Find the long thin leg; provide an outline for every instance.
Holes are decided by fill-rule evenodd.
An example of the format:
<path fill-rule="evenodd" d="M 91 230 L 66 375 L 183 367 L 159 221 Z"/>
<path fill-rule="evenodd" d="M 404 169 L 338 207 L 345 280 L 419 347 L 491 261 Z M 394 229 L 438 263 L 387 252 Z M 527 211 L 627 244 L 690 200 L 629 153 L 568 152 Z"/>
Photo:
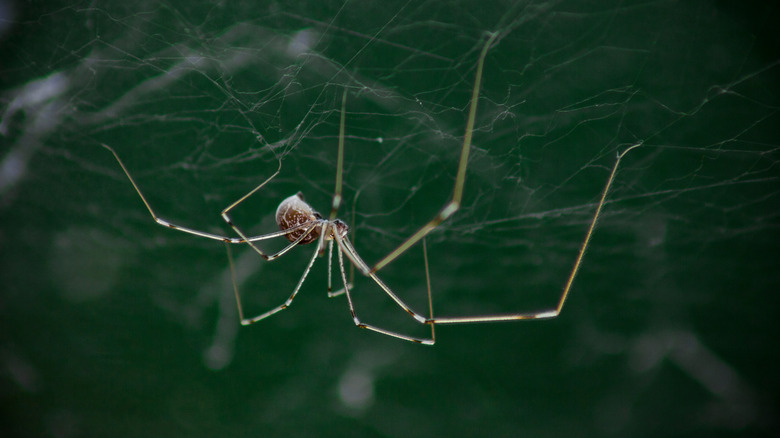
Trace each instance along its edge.
<path fill-rule="evenodd" d="M 233 287 L 240 319 L 242 325 L 249 325 L 264 319 L 289 307 L 298 293 L 300 289 L 311 269 L 317 257 L 319 251 L 316 248 L 296 286 L 291 294 L 284 303 L 270 310 L 251 318 L 245 318 L 241 302 L 240 295 L 236 278 L 235 267 L 231 248 L 226 241 L 226 245 L 231 273 Z M 325 235 L 323 234 L 320 239 L 322 244 Z"/>
<path fill-rule="evenodd" d="M 349 288 L 343 261 L 341 241 L 337 239 L 337 251 L 339 262 L 340 271 L 348 303 L 353 320 L 357 327 L 369 330 L 389 336 L 408 341 L 427 345 L 431 345 L 435 344 L 434 327 L 431 323 L 431 339 L 413 337 L 389 330 L 361 322 L 357 316 L 354 307 Z M 397 300 L 397 298 L 383 283 L 379 283 L 385 291 Z M 371 276 L 378 282 L 378 278 Z M 428 291 L 430 298 L 430 287 Z M 432 316 L 432 306 L 431 308 L 431 318 Z M 426 320 L 423 317 L 423 322 Z"/>
<path fill-rule="evenodd" d="M 497 37 L 499 33 L 491 33 L 483 48 L 477 64 L 475 81 L 472 95 L 471 104 L 460 161 L 452 198 L 450 202 L 444 206 L 440 213 L 393 251 L 371 268 L 362 260 L 347 237 L 342 238 L 336 234 L 339 259 L 344 251 L 352 263 L 364 275 L 371 277 L 393 301 L 419 322 L 428 323 L 433 317 L 426 318 L 414 311 L 402 300 L 377 276 L 376 272 L 402 254 L 417 242 L 425 237 L 428 233 L 458 210 L 462 197 L 463 188 L 465 181 L 465 174 L 472 138 L 484 62 L 488 50 Z M 345 137 L 345 122 L 347 90 L 345 88 L 342 98 L 342 104 L 339 131 L 339 137 L 336 182 L 330 220 L 334 220 L 342 199 L 342 188 L 343 160 Z M 345 288 L 335 293 L 330 293 L 330 277 L 328 288 L 330 297 L 346 292 L 352 309 L 351 299 L 345 276 L 343 272 Z M 409 340 L 415 340 L 402 335 L 384 331 L 371 326 L 366 326 L 366 328 Z M 424 249 L 427 269 L 427 248 Z M 241 231 L 234 227 L 238 234 L 242 235 Z M 230 223 L 228 218 L 223 214 L 224 218 Z M 433 336 L 433 324 L 432 329 L 432 342 Z M 432 313 L 432 301 L 430 307 Z"/>
<path fill-rule="evenodd" d="M 343 287 L 335 292 L 332 289 L 332 267 L 333 243 L 333 239 L 328 242 L 328 286 L 327 290 L 329 299 L 330 298 L 336 297 L 344 294 L 348 288 L 351 289 L 353 288 L 354 274 L 354 270 L 353 265 L 350 265 L 351 269 L 350 274 L 351 272 L 350 278 L 347 284 L 347 287 Z"/>
<path fill-rule="evenodd" d="M 229 237 L 206 232 L 174 224 L 166 220 L 161 218 L 156 214 L 129 172 L 125 165 L 113 148 L 105 144 L 100 144 L 105 148 L 111 152 L 114 156 L 149 212 L 156 223 L 165 227 L 197 236 L 215 240 L 220 240 L 227 243 L 243 243 L 247 241 L 251 242 L 268 239 L 288 234 L 292 230 L 287 230 L 283 232 L 277 232 L 264 235 L 250 237 L 242 236 L 238 238 Z M 260 185 L 262 186 L 275 177 L 279 173 L 278 169 L 273 175 Z"/>
<path fill-rule="evenodd" d="M 469 114 L 456 178 L 452 198 L 433 219 L 423 226 L 397 248 L 374 265 L 370 272 L 377 272 L 406 251 L 458 210 L 461 202 L 473 132 L 485 58 L 490 47 L 499 34 L 496 32 L 491 34 L 483 47 L 477 64 Z"/>
<path fill-rule="evenodd" d="M 617 158 L 602 193 L 594 215 L 591 221 L 573 267 L 571 272 L 568 277 L 556 308 L 551 310 L 538 312 L 497 315 L 453 317 L 442 317 L 430 318 L 426 322 L 430 324 L 445 324 L 504 321 L 535 319 L 544 319 L 555 318 L 560 314 L 579 269 L 585 253 L 589 245 L 591 238 L 605 202 L 610 188 L 613 182 L 621 160 L 628 152 L 640 146 L 642 144 L 635 144 L 618 154 Z"/>
<path fill-rule="evenodd" d="M 266 260 L 271 261 L 284 254 L 297 245 L 318 226 L 319 222 L 307 222 L 284 230 L 250 238 L 237 226 L 233 222 L 229 214 L 231 210 L 243 202 L 258 191 L 270 181 L 280 172 L 281 166 L 281 161 L 280 166 L 274 174 L 249 192 L 225 208 L 221 213 L 223 219 L 241 238 L 236 240 L 241 243 L 245 242 L 249 244 L 253 250 Z M 268 255 L 252 242 L 260 240 L 287 235 L 302 228 L 306 228 L 306 231 L 297 239 L 275 254 Z"/>
<path fill-rule="evenodd" d="M 332 298 L 344 294 L 346 287 L 332 293 L 331 284 L 331 274 L 332 270 L 331 265 L 332 251 L 333 241 L 328 242 L 330 246 L 329 250 L 331 253 L 329 256 L 329 264 L 328 268 L 329 272 L 328 281 L 328 296 Z M 357 201 L 360 191 L 358 190 L 352 202 L 352 219 L 350 229 L 355 230 L 354 225 L 356 213 L 355 214 Z M 353 288 L 354 283 L 355 267 L 355 263 L 350 263 L 349 276 L 349 280 L 348 285 L 350 289 Z M 353 230 L 352 237 L 353 242 L 356 237 L 356 232 Z"/>
<path fill-rule="evenodd" d="M 328 280 L 327 287 L 328 297 L 333 297 L 337 295 L 332 292 L 332 266 L 333 244 L 333 240 L 328 241 Z"/>
<path fill-rule="evenodd" d="M 428 260 L 427 245 L 426 240 L 427 239 L 423 238 L 423 244 L 424 262 L 426 277 L 426 284 L 428 296 L 429 308 L 429 317 L 428 321 L 432 321 L 434 319 L 433 312 L 433 304 L 431 288 L 431 283 L 429 265 Z M 431 338 L 434 344 L 435 342 L 435 324 L 431 324 Z"/>
<path fill-rule="evenodd" d="M 371 268 L 362 260 L 346 237 L 342 239 L 336 236 L 340 258 L 342 249 L 351 261 L 363 274 L 369 276 L 402 308 L 417 320 L 428 324 L 481 322 L 552 318 L 559 315 L 578 271 L 618 168 L 621 160 L 625 154 L 640 145 L 634 145 L 619 154 L 605 186 L 600 200 L 572 270 L 567 280 L 557 306 L 554 310 L 540 312 L 482 316 L 430 318 L 424 319 L 407 305 L 385 284 L 376 276 L 376 272 L 397 258 L 452 215 L 459 209 L 462 198 L 473 132 L 485 58 L 490 47 L 498 36 L 498 33 L 491 33 L 482 49 L 477 65 L 465 135 L 451 200 L 444 206 L 436 216 Z M 342 100 L 342 114 L 340 127 L 336 193 L 331 216 L 335 216 L 336 211 L 341 200 L 341 177 L 343 170 L 344 126 L 346 91 Z M 423 244 L 427 262 L 427 249 Z"/>
<path fill-rule="evenodd" d="M 329 221 L 332 221 L 336 219 L 337 212 L 342 201 L 342 189 L 343 167 L 344 154 L 345 132 L 346 101 L 347 95 L 347 90 L 345 87 L 342 97 L 342 104 L 339 129 L 339 141 L 338 146 L 336 182 Z"/>
<path fill-rule="evenodd" d="M 343 250 L 347 257 L 360 272 L 373 279 L 388 296 L 399 306 L 420 323 L 425 323 L 430 319 L 424 317 L 413 310 L 384 283 L 375 273 L 371 271 L 367 264 L 361 258 L 347 237 L 342 238 L 337 235 L 336 240 L 339 251 Z"/>
<path fill-rule="evenodd" d="M 268 261 L 272 261 L 279 257 L 283 255 L 296 246 L 304 239 L 317 227 L 319 223 L 315 221 L 308 224 L 303 224 L 308 226 L 304 233 L 277 253 L 270 255 L 265 255 L 250 241 L 247 242 L 251 247 Z"/>

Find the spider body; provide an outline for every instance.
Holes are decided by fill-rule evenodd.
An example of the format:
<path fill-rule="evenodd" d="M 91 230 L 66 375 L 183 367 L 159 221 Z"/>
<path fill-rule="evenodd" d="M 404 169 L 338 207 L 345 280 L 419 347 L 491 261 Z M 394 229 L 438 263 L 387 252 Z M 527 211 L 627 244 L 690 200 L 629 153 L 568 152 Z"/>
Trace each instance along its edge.
<path fill-rule="evenodd" d="M 323 228 L 329 228 L 324 240 L 330 241 L 335 239 L 334 233 L 338 233 L 340 238 L 345 238 L 349 231 L 348 225 L 340 219 L 326 220 L 306 202 L 301 191 L 281 201 L 276 212 L 276 222 L 282 232 L 293 230 L 284 235 L 291 243 L 301 238 L 299 245 L 309 244 L 317 240 L 322 233 Z"/>
<path fill-rule="evenodd" d="M 280 173 L 281 159 L 277 171 L 256 187 L 223 210 L 221 216 L 239 237 L 230 237 L 173 224 L 157 216 L 115 151 L 107 145 L 102 145 L 113 154 L 153 218 L 160 225 L 196 236 L 222 241 L 226 244 L 239 316 L 243 325 L 253 324 L 289 307 L 292 303 L 317 258 L 322 256 L 328 248 L 328 296 L 333 297 L 345 294 L 352 318 L 357 327 L 405 340 L 429 345 L 435 342 L 434 325 L 445 324 L 510 321 L 555 318 L 560 314 L 589 243 L 596 224 L 621 160 L 629 151 L 641 145 L 635 144 L 619 153 L 610 173 L 570 274 L 567 278 L 556 307 L 542 311 L 496 315 L 484 315 L 441 317 L 433 317 L 430 280 L 425 236 L 458 211 L 462 199 L 479 95 L 483 65 L 489 48 L 498 39 L 499 33 L 492 33 L 484 44 L 478 60 L 468 119 L 452 196 L 444 205 L 438 214 L 387 255 L 371 266 L 362 259 L 348 236 L 349 228 L 344 221 L 335 218 L 342 199 L 342 184 L 347 90 L 345 88 L 342 100 L 335 188 L 330 216 L 326 219 L 306 202 L 301 192 L 284 199 L 277 208 L 275 217 L 280 231 L 254 236 L 247 235 L 231 219 L 230 212 L 248 198 L 256 193 Z M 282 304 L 249 319 L 244 316 L 237 284 L 230 244 L 246 244 L 266 261 L 274 261 L 297 246 L 318 242 L 297 284 L 288 298 Z M 362 322 L 356 314 L 351 294 L 352 283 L 346 277 L 344 257 L 363 275 L 373 280 L 386 295 L 417 322 L 430 326 L 431 338 L 418 338 Z M 378 277 L 377 272 L 422 240 L 430 315 L 426 317 L 415 311 L 398 296 Z M 266 253 L 258 242 L 284 236 L 290 243 L 276 253 Z M 344 288 L 333 293 L 331 287 L 332 259 L 335 246 L 339 271 Z"/>
<path fill-rule="evenodd" d="M 300 192 L 283 200 L 279 205 L 276 212 L 276 221 L 278 226 L 281 231 L 286 231 L 292 228 L 300 227 L 284 236 L 291 242 L 295 242 L 305 234 L 307 235 L 298 243 L 302 245 L 309 244 L 317 240 L 322 231 L 322 225 L 313 225 L 323 219 L 321 215 L 305 202 L 302 192 Z"/>

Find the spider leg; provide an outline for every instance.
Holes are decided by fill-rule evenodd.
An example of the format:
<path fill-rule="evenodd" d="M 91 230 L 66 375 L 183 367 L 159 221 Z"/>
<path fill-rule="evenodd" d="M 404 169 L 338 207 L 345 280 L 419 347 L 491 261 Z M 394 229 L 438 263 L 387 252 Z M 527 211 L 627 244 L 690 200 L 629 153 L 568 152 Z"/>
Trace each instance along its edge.
<path fill-rule="evenodd" d="M 273 233 L 266 235 L 255 236 L 251 237 L 241 236 L 241 238 L 228 237 L 174 224 L 158 216 L 154 211 L 123 162 L 114 149 L 105 144 L 100 144 L 112 153 L 144 204 L 156 223 L 165 227 L 197 236 L 233 244 L 240 243 L 257 241 L 271 238 L 286 234 L 287 233 Z M 280 172 L 277 170 L 264 184 L 276 176 Z"/>
<path fill-rule="evenodd" d="M 420 344 L 431 345 L 435 344 L 434 327 L 431 323 L 431 339 L 413 337 L 362 322 L 358 317 L 355 311 L 345 270 L 342 252 L 342 248 L 348 254 L 348 258 L 355 263 L 349 253 L 355 249 L 353 248 L 346 249 L 344 241 L 337 236 L 337 249 L 340 271 L 350 311 L 354 322 L 357 327 L 400 339 Z M 402 307 L 420 322 L 426 322 L 426 319 L 420 317 L 410 309 L 383 283 L 373 274 L 369 274 L 383 289 L 392 298 Z M 352 256 L 357 256 L 354 252 Z M 430 287 L 429 289 L 429 298 L 430 296 Z"/>
<path fill-rule="evenodd" d="M 301 226 L 297 226 L 284 231 L 287 231 L 301 228 L 304 226 L 308 227 L 302 235 L 282 249 L 276 253 L 269 255 L 262 253 L 260 249 L 251 241 L 247 239 L 247 243 L 267 261 L 273 261 L 277 258 L 285 254 L 300 243 L 304 239 L 320 224 L 316 222 L 311 222 L 302 224 Z"/>
<path fill-rule="evenodd" d="M 333 241 L 329 241 L 330 246 L 329 250 L 331 253 L 329 256 L 328 277 L 328 297 L 332 298 L 333 297 L 339 296 L 345 293 L 346 288 L 339 289 L 338 291 L 332 292 L 331 283 L 331 275 L 332 269 L 331 267 L 332 250 Z M 349 280 L 348 285 L 350 289 L 354 286 L 355 263 L 350 263 L 349 268 L 350 266 Z M 352 226 L 354 231 L 354 226 L 355 210 L 357 202 L 357 199 L 360 193 L 360 190 L 358 190 L 354 198 L 352 205 Z M 353 241 L 356 236 L 356 234 L 353 230 Z"/>
<path fill-rule="evenodd" d="M 490 35 L 482 49 L 477 65 L 465 135 L 452 197 L 434 218 L 424 225 L 398 247 L 374 265 L 371 269 L 372 273 L 377 272 L 406 251 L 452 215 L 459 209 L 461 202 L 473 132 L 485 58 L 490 47 L 498 36 L 499 32 L 495 32 Z"/>
<path fill-rule="evenodd" d="M 350 290 L 353 286 L 353 279 L 351 278 L 347 283 L 347 287 L 344 287 L 334 292 L 332 290 L 332 266 L 333 244 L 333 240 L 328 241 L 329 250 L 328 259 L 328 297 L 331 298 L 339 296 L 344 294 L 349 287 Z M 351 275 L 352 273 L 355 271 L 351 271 Z M 354 265 L 350 265 L 351 267 Z"/>
<path fill-rule="evenodd" d="M 336 219 L 337 212 L 342 201 L 342 190 L 343 168 L 345 134 L 345 124 L 346 106 L 347 90 L 345 87 L 342 97 L 342 106 L 340 118 L 338 151 L 337 160 L 337 166 L 336 183 L 329 220 L 332 221 Z"/>
<path fill-rule="evenodd" d="M 333 246 L 333 242 L 331 239 L 328 243 L 328 283 L 327 287 L 328 295 L 330 297 L 336 296 L 332 292 L 332 262 Z"/>
<path fill-rule="evenodd" d="M 246 318 L 244 314 L 237 282 L 231 246 L 226 243 L 226 245 L 231 273 L 233 287 L 240 319 L 242 325 L 250 325 L 277 313 L 289 307 L 298 293 L 300 289 L 311 269 L 320 251 L 316 248 L 296 286 L 291 294 L 284 303 L 272 309 L 251 318 Z M 303 237 L 303 236 L 288 246 L 293 248 Z M 325 235 L 324 232 L 318 246 L 323 244 Z M 315 227 L 313 226 L 304 234 L 308 234 Z"/>
<path fill-rule="evenodd" d="M 619 154 L 605 186 L 572 270 L 567 279 L 563 290 L 555 309 L 538 312 L 497 315 L 454 317 L 432 317 L 424 319 L 407 305 L 385 284 L 376 276 L 377 272 L 400 256 L 422 239 L 426 258 L 426 275 L 428 275 L 427 264 L 427 250 L 424 237 L 459 210 L 465 185 L 466 173 L 472 140 L 481 85 L 482 76 L 486 54 L 499 35 L 497 32 L 490 34 L 482 49 L 477 64 L 465 134 L 451 199 L 444 205 L 437 215 L 387 255 L 370 268 L 359 256 L 347 238 L 337 240 L 340 256 L 342 249 L 355 266 L 365 275 L 369 276 L 401 307 L 417 320 L 432 325 L 436 324 L 504 321 L 530 319 L 544 319 L 553 318 L 559 315 L 567 298 L 588 246 L 608 193 L 622 158 L 639 144 L 634 145 Z M 345 104 L 342 100 L 342 121 L 340 126 L 339 159 L 337 173 L 337 187 L 332 214 L 334 215 L 340 199 L 344 127 Z M 429 304 L 432 316 L 432 303 Z"/>
<path fill-rule="evenodd" d="M 567 298 L 572 285 L 580 267 L 585 253 L 588 247 L 598 219 L 605 204 L 609 190 L 613 182 L 622 158 L 630 151 L 640 146 L 642 144 L 634 144 L 619 154 L 613 167 L 603 190 L 595 212 L 582 243 L 573 267 L 568 277 L 556 307 L 551 310 L 537 312 L 496 315 L 470 316 L 454 317 L 432 317 L 425 322 L 432 324 L 446 324 L 507 321 L 535 319 L 548 319 L 557 317 L 561 312 Z"/>
<path fill-rule="evenodd" d="M 428 296 L 429 308 L 429 318 L 426 323 L 434 319 L 433 312 L 433 303 L 431 290 L 431 286 L 430 273 L 428 260 L 427 245 L 426 240 L 427 239 L 423 238 L 423 246 L 424 262 L 426 277 L 426 284 Z M 434 344 L 435 342 L 435 324 L 431 323 L 431 338 Z"/>
<path fill-rule="evenodd" d="M 388 296 L 398 305 L 408 313 L 416 320 L 421 323 L 426 323 L 428 319 L 419 314 L 413 310 L 384 283 L 368 266 L 357 253 L 354 247 L 347 237 L 343 237 L 336 236 L 338 248 L 344 252 L 350 260 L 362 274 L 373 279 Z"/>
<path fill-rule="evenodd" d="M 318 224 L 318 222 L 307 222 L 284 230 L 253 237 L 248 237 L 238 226 L 234 224 L 229 214 L 231 210 L 243 202 L 257 192 L 277 175 L 281 169 L 281 161 L 279 167 L 275 173 L 252 190 L 224 209 L 221 213 L 223 220 L 241 237 L 234 243 L 243 243 L 245 242 L 251 246 L 253 250 L 266 260 L 271 261 L 284 254 L 300 243 Z M 300 229 L 309 227 L 305 233 L 277 253 L 270 255 L 267 254 L 252 242 L 288 235 Z"/>

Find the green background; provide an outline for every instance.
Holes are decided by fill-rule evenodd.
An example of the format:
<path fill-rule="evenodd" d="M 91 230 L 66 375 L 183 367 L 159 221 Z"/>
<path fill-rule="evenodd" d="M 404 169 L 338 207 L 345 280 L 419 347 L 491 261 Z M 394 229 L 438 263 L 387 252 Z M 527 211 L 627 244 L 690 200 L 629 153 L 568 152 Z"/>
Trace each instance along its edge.
<path fill-rule="evenodd" d="M 321 2 L 2 2 L 0 8 L 0 277 L 0 428 L 4 436 L 777 436 L 778 295 L 780 54 L 775 6 L 770 3 L 694 2 Z M 218 212 L 283 166 L 279 176 L 235 212 L 236 222 L 254 234 L 274 231 L 273 213 L 279 201 L 301 189 L 314 207 L 327 214 L 333 192 L 341 94 L 348 89 L 344 204 L 339 215 L 353 226 L 355 245 L 365 260 L 375 263 L 433 216 L 451 194 L 477 60 L 487 31 L 501 32 L 488 54 L 463 208 L 428 238 L 435 315 L 473 315 L 547 310 L 556 303 L 618 151 L 642 143 L 624 158 L 593 240 L 562 315 L 555 320 L 437 327 L 435 347 L 415 345 L 355 328 L 343 298 L 326 298 L 327 262 L 316 264 L 292 308 L 248 328 L 238 325 L 224 245 L 156 226 L 103 142 L 117 149 L 160 217 L 187 226 L 232 236 Z M 236 246 L 237 268 L 247 311 L 254 315 L 282 302 L 290 294 L 313 248 L 299 248 L 274 263 L 261 263 L 253 252 Z M 355 287 L 356 310 L 364 321 L 417 336 L 427 331 L 391 302 L 370 280 L 357 276 Z M 417 311 L 428 309 L 422 254 L 419 244 L 379 273 Z"/>

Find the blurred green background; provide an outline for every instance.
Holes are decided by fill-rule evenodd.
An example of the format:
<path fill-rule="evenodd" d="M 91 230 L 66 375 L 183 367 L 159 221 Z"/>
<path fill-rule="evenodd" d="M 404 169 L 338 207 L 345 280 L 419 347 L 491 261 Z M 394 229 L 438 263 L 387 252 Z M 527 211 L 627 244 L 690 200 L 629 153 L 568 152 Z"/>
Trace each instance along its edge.
<path fill-rule="evenodd" d="M 777 436 L 778 293 L 780 56 L 775 3 L 590 1 L 338 2 L 28 2 L 4 0 L 0 2 L 0 386 L 1 436 L 634 436 Z M 466 315 L 538 311 L 555 306 L 618 151 L 641 142 L 623 161 L 595 235 L 562 315 L 555 320 L 437 327 L 435 347 L 419 346 L 355 328 L 343 298 L 326 298 L 327 262 L 318 261 L 291 308 L 249 328 L 238 325 L 224 245 L 156 226 L 103 142 L 116 148 L 159 215 L 178 224 L 232 236 L 218 212 L 283 166 L 279 176 L 235 212 L 236 222 L 254 234 L 274 231 L 273 213 L 279 201 L 301 189 L 314 207 L 327 214 L 333 194 L 341 94 L 348 89 L 343 219 L 352 224 L 357 251 L 372 264 L 435 215 L 451 194 L 478 56 L 489 30 L 501 33 L 487 57 L 463 208 L 428 237 L 435 314 Z M 248 313 L 256 314 L 282 302 L 293 289 L 313 248 L 300 248 L 271 264 L 236 246 L 236 266 Z M 367 322 L 421 337 L 427 332 L 360 275 L 354 288 L 358 314 Z M 419 312 L 428 309 L 420 245 L 379 272 L 383 279 Z"/>

